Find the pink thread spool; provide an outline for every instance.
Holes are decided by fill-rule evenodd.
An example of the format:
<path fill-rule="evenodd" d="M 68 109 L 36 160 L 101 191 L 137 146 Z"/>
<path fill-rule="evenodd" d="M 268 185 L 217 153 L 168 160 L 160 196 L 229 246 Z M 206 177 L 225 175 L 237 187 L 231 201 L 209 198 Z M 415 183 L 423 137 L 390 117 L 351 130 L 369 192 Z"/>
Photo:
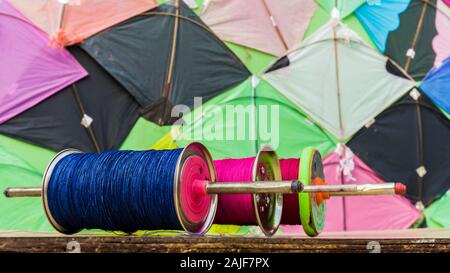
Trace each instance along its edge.
<path fill-rule="evenodd" d="M 251 194 L 229 194 L 218 196 L 218 206 L 214 223 L 218 224 L 257 225 L 253 207 Z M 256 157 L 249 157 L 251 158 L 233 159 L 215 160 L 214 164 L 218 181 L 225 182 L 239 182 L 244 181 L 250 183 L 253 181 L 253 168 Z M 281 224 L 296 225 L 300 224 L 298 193 L 291 194 L 284 194 L 283 199 L 283 206 Z M 300 159 L 280 159 L 282 180 L 298 180 Z"/>
<path fill-rule="evenodd" d="M 218 206 L 214 223 L 222 224 L 255 225 L 257 221 L 254 213 L 252 201 L 252 194 L 228 194 L 218 196 Z M 253 182 L 253 166 L 255 161 L 255 157 L 250 158 L 215 160 L 214 163 L 218 180 L 222 182 Z"/>
<path fill-rule="evenodd" d="M 218 206 L 214 222 L 220 224 L 253 225 L 259 225 L 266 235 L 271 235 L 276 232 L 281 221 L 282 208 L 283 204 L 283 193 L 258 193 L 256 194 L 224 194 L 218 196 L 218 205 L 221 201 L 222 206 Z M 227 159 L 214 161 L 218 182 L 223 183 L 227 182 L 230 183 L 236 182 L 247 183 L 258 181 L 262 182 L 267 181 L 281 181 L 281 172 L 279 160 L 274 151 L 270 147 L 265 146 L 256 157 L 237 159 Z"/>

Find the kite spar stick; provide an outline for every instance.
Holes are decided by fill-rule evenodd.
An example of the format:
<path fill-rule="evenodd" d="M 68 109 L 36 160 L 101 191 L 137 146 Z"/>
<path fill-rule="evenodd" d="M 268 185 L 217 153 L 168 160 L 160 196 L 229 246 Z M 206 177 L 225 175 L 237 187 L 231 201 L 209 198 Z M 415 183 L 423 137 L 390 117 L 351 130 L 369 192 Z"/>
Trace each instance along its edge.
<path fill-rule="evenodd" d="M 344 128 L 343 123 L 342 117 L 341 100 L 340 79 L 339 67 L 338 48 L 336 30 L 337 29 L 333 28 L 333 40 L 334 48 L 335 62 L 335 66 L 337 93 L 337 103 L 338 109 L 339 123 L 340 129 L 339 136 L 339 140 L 341 140 L 342 133 Z"/>
<path fill-rule="evenodd" d="M 344 230 L 347 230 L 347 226 L 346 207 L 346 201 L 345 197 L 342 198 L 343 216 L 344 214 L 343 220 Z M 346 148 L 345 144 L 341 144 L 342 149 L 342 153 L 339 154 L 339 158 L 340 162 L 339 163 L 341 163 L 341 160 L 346 158 Z M 340 180 L 341 184 L 344 184 L 345 179 L 344 178 L 344 168 L 339 164 L 340 172 Z"/>
<path fill-rule="evenodd" d="M 56 40 L 62 40 L 58 42 L 64 43 L 63 42 L 64 36 L 65 35 L 63 30 L 64 26 L 64 19 L 66 12 L 66 6 L 68 2 L 69 1 L 59 1 L 61 5 L 58 27 L 59 29 L 56 38 Z M 75 97 L 75 99 L 82 114 L 82 119 L 87 116 L 88 116 L 86 113 L 80 97 L 75 82 L 72 86 L 73 93 Z M 101 150 L 92 128 L 89 124 L 85 124 L 87 125 L 82 124 L 87 130 L 90 138 L 97 152 L 100 152 Z"/>
<path fill-rule="evenodd" d="M 169 98 L 171 93 L 171 89 L 174 67 L 175 58 L 177 42 L 178 38 L 178 31 L 180 19 L 180 11 L 179 0 L 175 1 L 175 3 L 176 13 L 175 11 L 174 26 L 172 36 L 172 45 L 170 53 L 168 70 L 167 73 L 166 79 L 164 85 L 162 95 L 163 98 Z M 167 105 L 165 103 L 164 105 L 164 115 L 166 115 L 166 110 Z M 163 122 L 162 118 L 160 116 L 158 124 L 162 124 Z"/>
<path fill-rule="evenodd" d="M 63 25 L 64 17 L 65 13 L 66 3 L 63 3 L 63 1 L 59 1 L 60 5 L 61 3 L 61 8 L 60 10 L 58 26 L 59 30 L 62 30 L 63 29 Z"/>
<path fill-rule="evenodd" d="M 412 43 L 411 47 L 406 54 L 407 58 L 404 68 L 405 71 L 408 72 L 410 66 L 415 54 L 414 50 L 416 46 L 419 35 L 423 25 L 424 18 L 426 13 L 428 2 L 428 0 L 424 0 L 424 2 L 416 29 Z"/>
<path fill-rule="evenodd" d="M 417 124 L 418 129 L 419 153 L 419 164 L 420 164 L 417 170 L 421 170 L 418 173 L 418 179 L 417 181 L 419 185 L 418 186 L 419 192 L 418 194 L 419 200 L 416 204 L 416 207 L 420 208 L 422 211 L 424 206 L 422 202 L 423 192 L 423 176 L 425 175 L 426 171 L 424 164 L 424 154 L 423 133 L 423 126 L 421 110 L 418 100 L 415 100 Z"/>
<path fill-rule="evenodd" d="M 286 52 L 289 49 L 287 44 L 277 23 L 276 22 L 274 17 L 271 12 L 267 3 L 266 4 L 266 0 L 262 0 L 264 6 L 267 12 L 274 27 L 279 38 L 282 43 L 285 50 Z"/>
<path fill-rule="evenodd" d="M 254 128 L 255 146 L 255 155 L 257 155 L 259 148 L 259 124 L 257 107 L 256 98 L 257 100 L 256 93 L 256 84 L 257 86 L 256 80 L 256 76 L 252 76 L 252 100 L 254 119 L 254 123 L 253 130 Z"/>
<path fill-rule="evenodd" d="M 340 136 L 341 137 L 343 129 L 342 113 L 341 108 L 341 100 L 340 83 L 339 62 L 338 51 L 337 36 L 336 29 L 337 28 L 333 27 L 333 41 L 335 60 L 336 83 L 337 87 L 338 113 L 339 118 Z M 344 197 L 343 199 L 342 205 L 343 207 L 344 215 L 343 220 L 344 218 L 344 230 L 346 230 L 346 226 L 347 226 L 345 214 L 346 212 L 346 201 Z M 341 161 L 343 156 L 345 159 L 346 148 L 344 144 L 342 144 L 343 151 L 339 155 L 339 160 Z M 343 183 L 344 180 L 343 177 L 344 173 L 343 172 L 343 168 L 341 168 L 340 173 L 341 185 L 345 185 Z M 335 0 L 335 7 L 337 10 L 337 6 L 338 2 L 339 1 Z"/>
<path fill-rule="evenodd" d="M 176 51 L 176 47 L 178 38 L 179 18 L 180 12 L 179 4 L 179 0 L 177 0 L 175 3 L 176 10 L 174 26 L 173 32 L 172 43 L 171 51 L 170 55 L 168 72 L 164 89 L 163 94 L 164 97 L 168 97 L 170 94 L 170 90 L 173 74 L 174 64 Z"/>
<path fill-rule="evenodd" d="M 72 88 L 74 96 L 82 115 L 82 120 L 87 116 L 88 116 L 83 105 L 82 101 L 75 83 L 73 85 L 72 83 Z M 91 126 L 90 125 L 92 124 L 83 124 L 82 122 L 82 124 L 86 129 L 88 132 L 90 138 L 93 143 L 95 148 L 97 152 L 100 152 L 101 150 L 97 141 L 96 138 L 95 134 Z"/>

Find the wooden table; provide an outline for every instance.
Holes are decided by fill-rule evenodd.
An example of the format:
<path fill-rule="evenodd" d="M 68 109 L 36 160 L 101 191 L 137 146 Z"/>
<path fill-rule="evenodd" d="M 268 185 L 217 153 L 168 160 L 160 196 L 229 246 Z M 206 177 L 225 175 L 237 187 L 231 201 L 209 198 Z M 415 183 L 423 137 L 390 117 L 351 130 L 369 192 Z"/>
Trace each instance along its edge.
<path fill-rule="evenodd" d="M 190 253 L 201 252 L 205 253 L 236 252 L 254 253 L 263 252 L 330 253 L 347 252 L 368 252 L 379 250 L 384 253 L 393 252 L 415 252 L 420 253 L 443 252 L 450 252 L 450 229 L 413 229 L 415 230 L 389 231 L 324 233 L 316 238 L 310 238 L 302 234 L 278 234 L 274 237 L 268 238 L 259 235 L 243 236 L 221 236 L 217 235 L 197 236 L 191 236 L 181 233 L 170 235 L 162 233 L 153 233 L 140 236 L 129 236 L 108 234 L 88 233 L 79 234 L 75 236 L 66 236 L 55 233 L 15 232 L 0 232 L 0 252 L 67 252 L 68 244 L 80 248 L 82 253 L 139 252 L 157 252 L 168 253 L 175 252 Z"/>

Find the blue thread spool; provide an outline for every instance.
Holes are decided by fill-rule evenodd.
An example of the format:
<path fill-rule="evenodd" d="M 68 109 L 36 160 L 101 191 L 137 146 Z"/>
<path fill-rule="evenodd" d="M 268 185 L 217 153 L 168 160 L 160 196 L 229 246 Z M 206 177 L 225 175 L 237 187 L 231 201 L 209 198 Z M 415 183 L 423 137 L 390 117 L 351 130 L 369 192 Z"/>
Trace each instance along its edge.
<path fill-rule="evenodd" d="M 193 201 L 193 195 L 189 194 L 189 190 L 193 184 L 198 180 L 203 180 L 213 184 L 216 179 L 215 172 L 211 157 L 206 148 L 201 143 L 192 143 L 185 148 L 180 150 L 175 166 L 152 166 L 161 168 L 166 167 L 173 168 L 174 177 L 173 181 L 165 181 L 173 185 L 166 190 L 173 190 L 173 204 L 176 217 L 179 222 L 179 226 L 169 225 L 162 225 L 154 228 L 162 229 L 181 228 L 192 233 L 204 233 L 208 230 L 212 223 L 215 215 L 217 203 L 217 195 L 204 195 L 199 198 L 198 194 Z M 58 164 L 71 155 L 81 153 L 81 151 L 69 149 L 60 152 L 54 157 L 47 167 L 43 180 L 42 192 L 41 193 L 45 212 L 49 221 L 55 229 L 62 233 L 71 234 L 78 232 L 78 229 L 60 223 L 64 216 L 56 207 L 53 203 L 54 199 L 49 201 L 49 196 L 53 199 L 56 193 L 50 191 L 50 183 L 64 183 L 64 181 L 59 181 L 53 176 L 58 170 Z M 172 208 L 162 208 L 167 210 L 169 215 Z M 141 229 L 147 229 L 149 226 L 142 226 Z M 118 184 L 122 181 L 114 181 Z M 153 208 L 145 208 L 150 211 Z M 87 181 L 89 182 L 96 183 L 96 181 Z"/>

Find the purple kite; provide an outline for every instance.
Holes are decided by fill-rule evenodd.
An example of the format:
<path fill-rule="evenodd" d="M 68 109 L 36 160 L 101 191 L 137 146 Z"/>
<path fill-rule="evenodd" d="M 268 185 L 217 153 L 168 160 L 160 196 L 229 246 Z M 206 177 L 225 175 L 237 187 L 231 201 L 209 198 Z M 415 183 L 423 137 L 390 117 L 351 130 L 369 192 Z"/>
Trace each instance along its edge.
<path fill-rule="evenodd" d="M 44 100 L 59 91 L 79 80 L 88 74 L 77 61 L 71 56 L 69 52 L 62 48 L 49 46 L 50 42 L 47 34 L 41 31 L 16 10 L 8 1 L 0 0 L 0 49 L 0 60 L 2 60 L 0 68 L 0 124 L 14 117 Z"/>

